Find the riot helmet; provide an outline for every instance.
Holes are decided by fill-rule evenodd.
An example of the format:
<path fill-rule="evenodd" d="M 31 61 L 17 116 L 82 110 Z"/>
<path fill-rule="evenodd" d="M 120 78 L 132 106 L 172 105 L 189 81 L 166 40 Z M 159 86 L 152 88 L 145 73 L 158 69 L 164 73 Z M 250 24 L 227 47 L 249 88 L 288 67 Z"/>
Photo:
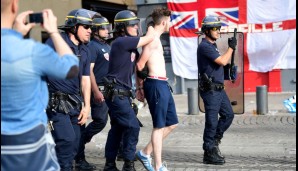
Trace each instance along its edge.
<path fill-rule="evenodd" d="M 97 15 L 97 16 L 99 15 L 100 17 L 100 14 L 93 11 L 88 10 L 84 9 L 76 9 L 69 12 L 65 19 L 65 24 L 61 26 L 57 27 L 60 29 L 70 33 L 74 34 L 75 37 L 80 43 L 81 41 L 78 36 L 77 31 L 78 33 L 78 27 L 75 26 L 82 25 L 87 25 L 92 26 L 92 18 Z"/>
<path fill-rule="evenodd" d="M 204 33 L 208 30 L 215 27 L 221 27 L 222 25 L 220 18 L 216 16 L 207 16 L 203 19 L 202 26 L 202 32 Z"/>
<path fill-rule="evenodd" d="M 125 34 L 129 36 L 130 36 L 127 32 L 126 27 L 130 25 L 132 25 L 139 24 L 140 20 L 132 11 L 126 10 L 124 10 L 117 13 L 114 19 L 114 28 L 113 32 L 116 33 L 120 34 L 120 35 L 124 33 Z"/>
<path fill-rule="evenodd" d="M 210 30 L 214 28 L 220 30 L 220 29 L 222 25 L 221 21 L 219 17 L 210 15 L 211 16 L 207 16 L 203 19 L 202 23 L 202 27 L 201 29 L 202 33 L 214 40 L 216 40 L 216 39 L 212 37 L 210 32 L 207 32 Z"/>
<path fill-rule="evenodd" d="M 108 18 L 106 18 L 102 16 L 103 17 L 94 18 L 92 22 L 92 30 L 97 29 L 108 29 L 110 25 L 109 21 L 106 19 Z"/>
<path fill-rule="evenodd" d="M 73 11 L 69 12 L 65 19 L 65 25 L 59 27 L 59 29 L 70 29 L 70 28 L 75 26 L 79 24 L 86 25 L 92 25 L 92 17 L 97 13 L 89 10 L 83 9 L 77 9 L 75 10 L 71 10 Z"/>
<path fill-rule="evenodd" d="M 112 27 L 107 18 L 106 18 L 102 16 L 101 17 L 97 17 L 93 19 L 92 24 L 92 33 L 93 37 L 95 35 L 102 39 L 106 39 L 108 37 L 101 37 L 98 33 L 99 30 L 103 29 L 107 29 L 110 34 L 111 30 Z M 108 38 L 110 38 L 109 36 Z"/>

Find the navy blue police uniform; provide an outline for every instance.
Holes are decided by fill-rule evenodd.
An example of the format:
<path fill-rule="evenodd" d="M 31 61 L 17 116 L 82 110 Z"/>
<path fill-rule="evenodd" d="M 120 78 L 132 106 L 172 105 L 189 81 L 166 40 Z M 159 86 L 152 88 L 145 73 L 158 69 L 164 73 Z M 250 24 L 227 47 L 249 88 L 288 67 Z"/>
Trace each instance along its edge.
<path fill-rule="evenodd" d="M 204 151 L 211 151 L 215 145 L 216 141 L 222 139 L 224 133 L 230 126 L 233 120 L 234 115 L 230 101 L 224 89 L 224 71 L 223 66 L 217 64 L 215 61 L 220 55 L 216 43 L 212 43 L 207 40 L 204 37 L 197 50 L 197 58 L 198 70 L 201 77 L 202 77 L 204 73 L 209 77 L 207 78 L 212 78 L 212 84 L 217 85 L 214 89 L 203 91 L 201 89 L 200 94 L 203 100 L 206 113 L 205 117 L 206 119 L 205 124 L 205 128 L 203 138 L 204 141 L 203 146 Z M 218 113 L 221 116 L 218 120 Z"/>
<path fill-rule="evenodd" d="M 78 46 L 74 44 L 66 33 L 61 33 L 63 38 L 72 50 L 74 54 L 78 56 L 79 60 L 79 77 L 68 80 L 60 80 L 48 77 L 48 85 L 50 97 L 50 103 L 53 98 L 55 102 L 49 104 L 57 103 L 61 106 L 60 107 L 54 108 L 49 108 L 47 112 L 49 119 L 52 123 L 53 127 L 52 134 L 56 144 L 56 151 L 61 170 L 72 170 L 72 162 L 76 153 L 77 154 L 80 137 L 80 127 L 78 117 L 80 113 L 81 107 L 83 100 L 80 93 L 81 81 L 82 76 L 90 76 L 90 57 L 89 59 L 90 52 L 86 45 L 82 44 Z M 53 41 L 49 39 L 45 42 L 54 49 Z"/>
<path fill-rule="evenodd" d="M 85 145 L 83 145 L 91 141 L 92 137 L 96 134 L 102 131 L 106 125 L 108 120 L 108 107 L 105 102 L 103 102 L 99 103 L 94 100 L 94 96 L 92 92 L 91 97 L 91 110 L 92 122 L 89 123 L 87 127 L 83 126 L 81 128 L 81 135 L 82 133 L 80 145 L 78 153 L 76 157 L 76 160 L 85 158 L 85 152 L 84 154 Z M 103 91 L 104 84 L 102 79 L 107 75 L 109 66 L 109 55 L 111 47 L 106 42 L 93 38 L 88 45 L 91 55 L 91 63 L 95 63 L 93 70 L 97 84 L 101 92 L 102 91 Z"/>
<path fill-rule="evenodd" d="M 121 139 L 123 138 L 123 156 L 125 160 L 133 161 L 135 158 L 136 146 L 138 141 L 140 126 L 135 113 L 131 106 L 132 106 L 131 94 L 130 94 L 132 86 L 132 76 L 135 71 L 135 61 L 139 58 L 139 54 L 136 48 L 140 39 L 139 37 L 128 37 L 119 37 L 114 40 L 112 44 L 110 55 L 109 70 L 107 76 L 108 80 L 115 80 L 114 84 L 113 93 L 110 98 L 106 98 L 106 102 L 109 108 L 109 114 L 111 122 L 111 128 L 109 131 L 107 140 L 105 148 L 105 156 L 108 161 L 115 161 L 118 151 Z"/>

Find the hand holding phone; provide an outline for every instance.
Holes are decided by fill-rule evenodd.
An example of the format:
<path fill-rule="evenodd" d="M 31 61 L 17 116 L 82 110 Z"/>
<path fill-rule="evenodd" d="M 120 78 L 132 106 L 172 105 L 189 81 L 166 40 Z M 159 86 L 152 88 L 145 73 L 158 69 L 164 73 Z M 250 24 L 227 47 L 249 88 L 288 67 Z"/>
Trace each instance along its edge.
<path fill-rule="evenodd" d="M 53 13 L 51 9 L 44 9 L 43 12 L 43 22 L 41 26 L 46 30 L 49 34 L 57 32 L 58 34 L 57 19 L 57 18 Z"/>
<path fill-rule="evenodd" d="M 27 19 L 28 15 L 33 13 L 33 11 L 26 11 L 22 12 L 16 17 L 13 25 L 13 29 L 14 29 L 19 32 L 23 35 L 25 35 L 37 24 L 33 23 L 27 23 L 26 21 L 26 17 Z"/>
<path fill-rule="evenodd" d="M 32 23 L 39 23 L 43 24 L 43 15 L 40 11 L 40 13 L 35 13 L 29 14 L 29 22 Z"/>

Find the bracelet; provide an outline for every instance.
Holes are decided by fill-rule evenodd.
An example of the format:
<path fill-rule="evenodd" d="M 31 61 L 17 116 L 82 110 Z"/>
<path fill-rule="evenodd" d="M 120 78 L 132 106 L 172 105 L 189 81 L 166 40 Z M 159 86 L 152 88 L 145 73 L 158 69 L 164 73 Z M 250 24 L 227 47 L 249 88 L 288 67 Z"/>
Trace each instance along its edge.
<path fill-rule="evenodd" d="M 137 90 L 139 90 L 143 89 L 143 87 L 138 87 Z"/>

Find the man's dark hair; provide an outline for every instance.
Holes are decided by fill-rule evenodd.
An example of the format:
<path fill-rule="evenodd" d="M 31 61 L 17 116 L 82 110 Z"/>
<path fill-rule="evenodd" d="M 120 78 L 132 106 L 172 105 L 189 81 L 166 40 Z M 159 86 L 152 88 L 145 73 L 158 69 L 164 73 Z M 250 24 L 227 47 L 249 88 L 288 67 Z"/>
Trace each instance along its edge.
<path fill-rule="evenodd" d="M 154 23 L 155 25 L 159 25 L 161 22 L 163 17 L 169 17 L 171 15 L 171 11 L 165 7 L 161 8 L 159 8 L 155 9 L 151 15 Z"/>

